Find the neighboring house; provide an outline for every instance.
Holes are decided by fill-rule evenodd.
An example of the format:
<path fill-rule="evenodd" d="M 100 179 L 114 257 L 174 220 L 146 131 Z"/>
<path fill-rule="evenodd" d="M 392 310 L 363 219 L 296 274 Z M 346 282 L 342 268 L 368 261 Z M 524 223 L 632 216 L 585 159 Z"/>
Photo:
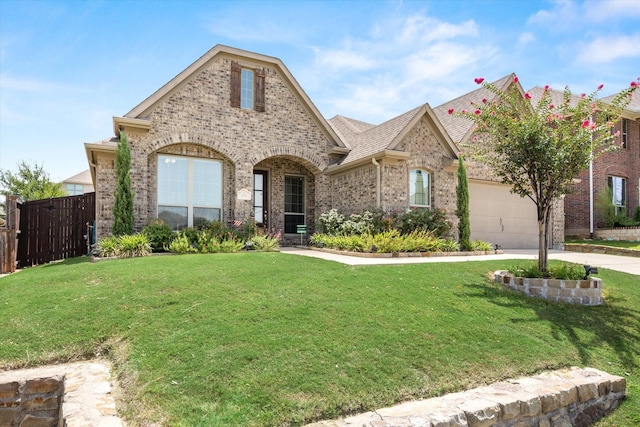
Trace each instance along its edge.
<path fill-rule="evenodd" d="M 600 193 L 608 188 L 612 189 L 612 201 L 618 213 L 633 216 L 636 207 L 640 206 L 640 92 L 634 91 L 632 99 L 623 112 L 620 120 L 612 130 L 613 134 L 621 132 L 613 141 L 619 148 L 601 155 L 594 160 L 591 171 L 585 170 L 578 177 L 572 193 L 566 195 L 564 199 L 565 223 L 565 235 L 587 237 L 596 230 L 605 226 L 598 208 L 598 200 Z M 543 89 L 535 88 L 528 92 L 532 95 L 532 101 L 538 99 Z M 558 104 L 562 101 L 562 91 L 552 91 L 553 100 Z M 611 101 L 614 96 L 610 96 L 601 99 L 605 102 Z M 593 179 L 590 186 L 590 175 Z"/>
<path fill-rule="evenodd" d="M 131 179 L 134 196 L 135 229 L 139 230 L 153 218 L 162 218 L 175 229 L 199 225 L 209 220 L 245 221 L 253 217 L 259 226 L 283 231 L 285 243 L 298 242 L 297 225 L 306 224 L 310 233 L 314 232 L 317 216 L 333 207 L 349 214 L 373 207 L 393 212 L 425 207 L 442 209 L 455 225 L 457 148 L 455 144 L 467 140 L 472 132 L 472 122 L 459 123 L 445 114 L 449 103 L 434 109 L 425 104 L 377 126 L 341 116 L 326 121 L 282 62 L 276 58 L 218 45 L 125 115 L 112 118 L 116 137 L 85 145 L 96 194 L 97 233 L 99 237 L 109 234 L 113 223 L 113 209 L 116 178 L 114 164 L 117 136 L 121 131 L 127 134 L 131 149 Z M 537 247 L 535 207 L 532 202 L 513 195 L 483 168 L 472 164 L 469 170 L 471 185 L 472 236 L 506 247 Z M 483 98 L 483 92 L 475 91 L 451 103 Z M 554 241 L 562 243 L 561 228 Z M 510 75 L 499 82 L 511 85 Z"/>
<path fill-rule="evenodd" d="M 92 192 L 94 191 L 94 188 L 91 174 L 89 170 L 84 171 L 79 173 L 62 181 L 61 184 L 63 189 L 67 195 L 79 195 Z"/>

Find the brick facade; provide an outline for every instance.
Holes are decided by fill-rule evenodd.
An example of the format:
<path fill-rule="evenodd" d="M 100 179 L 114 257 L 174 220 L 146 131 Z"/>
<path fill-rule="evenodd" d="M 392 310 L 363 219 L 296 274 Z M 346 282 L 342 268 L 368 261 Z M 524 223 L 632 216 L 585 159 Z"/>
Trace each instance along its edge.
<path fill-rule="evenodd" d="M 628 120 L 627 147 L 608 152 L 596 158 L 593 164 L 594 218 L 594 229 L 605 227 L 597 206 L 598 194 L 608 187 L 608 176 L 618 176 L 626 179 L 627 184 L 626 195 L 627 215 L 632 216 L 636 207 L 640 206 L 639 196 L 640 174 L 640 120 Z M 585 170 L 579 175 L 580 182 L 575 185 L 572 193 L 565 196 L 565 234 L 570 235 L 588 235 L 590 231 L 589 175 L 589 171 Z M 614 143 L 620 147 L 622 143 L 622 136 L 618 136 Z M 614 130 L 621 130 L 622 121 L 618 121 Z"/>

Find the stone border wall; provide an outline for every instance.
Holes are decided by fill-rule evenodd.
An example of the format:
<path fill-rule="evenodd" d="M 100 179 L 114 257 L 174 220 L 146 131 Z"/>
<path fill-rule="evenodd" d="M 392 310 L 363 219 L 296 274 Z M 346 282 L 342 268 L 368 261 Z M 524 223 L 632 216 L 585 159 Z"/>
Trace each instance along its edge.
<path fill-rule="evenodd" d="M 111 392 L 109 368 L 104 362 L 80 362 L 65 365 L 49 366 L 30 369 L 0 372 L 0 427 L 73 427 L 96 426 L 123 427 L 123 423 L 117 416 L 114 397 Z"/>
<path fill-rule="evenodd" d="M 356 252 L 340 250 L 328 248 L 320 248 L 316 246 L 299 246 L 300 248 L 340 255 L 364 258 L 395 258 L 418 257 L 437 257 L 460 256 L 473 256 L 488 255 L 503 254 L 503 250 L 478 251 L 456 252 L 400 252 L 396 253 L 366 252 Z"/>
<path fill-rule="evenodd" d="M 599 229 L 595 230 L 595 237 L 599 239 L 608 240 L 640 241 L 640 227 L 617 227 L 619 228 L 603 229 Z"/>
<path fill-rule="evenodd" d="M 0 426 L 41 427 L 52 427 L 63 426 L 60 409 L 64 391 L 64 376 L 56 375 L 50 377 L 22 378 L 0 383 Z"/>
<path fill-rule="evenodd" d="M 589 426 L 617 408 L 625 395 L 626 379 L 591 368 L 572 368 L 543 373 L 539 375 L 501 382 L 467 391 L 424 400 L 410 402 L 334 421 L 322 421 L 306 427 L 357 427 L 426 426 L 468 427 L 502 427 Z"/>
<path fill-rule="evenodd" d="M 602 283 L 601 279 L 595 278 L 590 278 L 586 280 L 567 280 L 517 277 L 504 270 L 494 272 L 494 278 L 495 282 L 503 284 L 512 289 L 527 295 L 541 298 L 557 302 L 592 306 L 603 304 L 602 291 Z"/>
<path fill-rule="evenodd" d="M 640 251 L 638 250 L 602 245 L 581 244 L 571 243 L 567 243 L 564 250 L 569 251 L 585 253 L 593 253 L 613 255 L 629 256 L 636 257 L 640 257 Z"/>

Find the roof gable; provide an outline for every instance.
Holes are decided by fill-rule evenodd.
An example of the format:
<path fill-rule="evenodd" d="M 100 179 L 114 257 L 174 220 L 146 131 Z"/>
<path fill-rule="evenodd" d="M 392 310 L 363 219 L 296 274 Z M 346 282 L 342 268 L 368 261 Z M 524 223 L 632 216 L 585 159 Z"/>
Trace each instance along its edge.
<path fill-rule="evenodd" d="M 485 87 L 481 87 L 434 108 L 435 115 L 451 138 L 454 143 L 458 144 L 468 138 L 472 132 L 474 126 L 473 122 L 462 117 L 457 117 L 447 113 L 451 109 L 458 111 L 471 108 L 471 103 L 481 103 L 484 98 L 490 101 L 494 99 L 496 95 Z M 503 90 L 509 87 L 513 82 L 515 75 L 513 73 L 493 82 L 493 85 Z"/>
<path fill-rule="evenodd" d="M 135 107 L 123 117 L 114 117 L 114 129 L 117 133 L 118 128 L 117 124 L 123 121 L 146 121 L 150 113 L 157 105 L 191 79 L 207 68 L 214 59 L 221 55 L 239 60 L 249 60 L 253 63 L 262 64 L 273 68 L 278 72 L 294 94 L 300 101 L 328 138 L 337 146 L 346 148 L 344 143 L 334 130 L 327 122 L 296 80 L 280 59 L 222 45 L 216 45 L 188 67 Z"/>

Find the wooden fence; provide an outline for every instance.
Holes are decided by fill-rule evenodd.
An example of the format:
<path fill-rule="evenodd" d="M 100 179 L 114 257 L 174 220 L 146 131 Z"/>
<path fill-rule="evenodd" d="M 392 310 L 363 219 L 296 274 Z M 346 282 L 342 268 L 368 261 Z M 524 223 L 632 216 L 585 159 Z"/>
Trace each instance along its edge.
<path fill-rule="evenodd" d="M 5 227 L 0 227 L 0 274 L 11 273 L 15 272 L 16 268 L 17 252 L 17 245 L 19 217 L 20 212 L 18 207 L 17 196 L 8 195 L 6 198 L 6 222 Z"/>
<path fill-rule="evenodd" d="M 90 228 L 94 226 L 95 214 L 95 192 L 81 195 L 24 202 L 21 207 L 18 239 L 17 258 L 17 264 L 19 268 L 37 265 L 57 260 L 81 256 L 88 253 L 88 248 L 91 243 L 92 235 Z"/>

